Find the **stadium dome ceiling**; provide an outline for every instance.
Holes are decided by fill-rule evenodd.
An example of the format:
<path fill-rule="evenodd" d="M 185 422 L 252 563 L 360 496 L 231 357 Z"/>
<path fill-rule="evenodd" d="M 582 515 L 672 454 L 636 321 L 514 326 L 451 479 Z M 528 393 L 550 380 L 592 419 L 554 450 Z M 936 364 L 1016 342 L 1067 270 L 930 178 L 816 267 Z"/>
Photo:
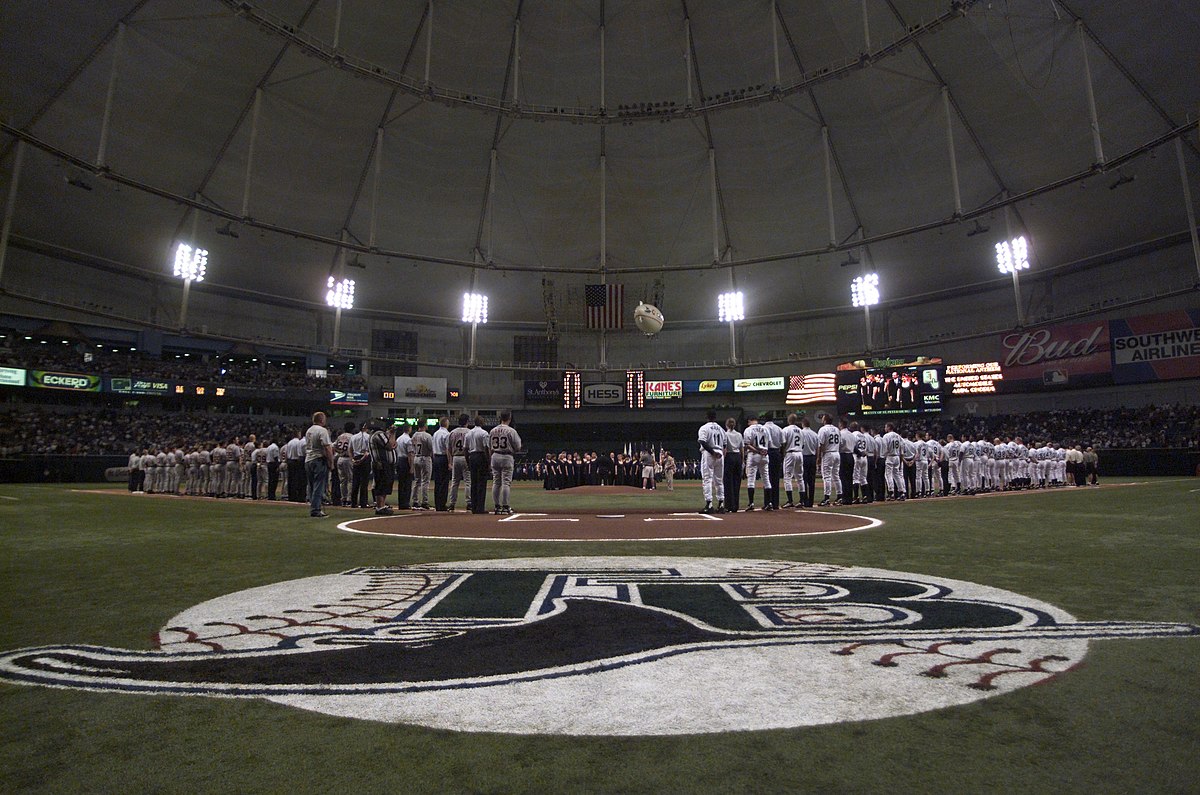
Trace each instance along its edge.
<path fill-rule="evenodd" d="M 0 12 L 4 167 L 11 172 L 17 138 L 27 141 L 12 232 L 17 247 L 65 250 L 151 274 L 167 274 L 174 241 L 193 240 L 210 250 L 210 283 L 318 303 L 331 270 L 356 278 L 359 308 L 453 320 L 471 283 L 490 295 L 492 320 L 542 323 L 547 300 L 566 324 L 585 282 L 625 282 L 629 299 L 659 297 L 669 321 L 712 319 L 717 293 L 734 284 L 744 291 L 750 320 L 849 305 L 849 279 L 868 267 L 879 272 L 886 299 L 912 298 L 998 279 L 992 246 L 1012 233 L 1030 236 L 1035 270 L 1076 262 L 1187 230 L 1173 136 L 1182 130 L 1187 168 L 1199 166 L 1194 127 L 1200 95 L 1200 5 L 1182 0 L 1124 3 L 1101 0 L 488 0 L 246 0 L 9 1 Z"/>

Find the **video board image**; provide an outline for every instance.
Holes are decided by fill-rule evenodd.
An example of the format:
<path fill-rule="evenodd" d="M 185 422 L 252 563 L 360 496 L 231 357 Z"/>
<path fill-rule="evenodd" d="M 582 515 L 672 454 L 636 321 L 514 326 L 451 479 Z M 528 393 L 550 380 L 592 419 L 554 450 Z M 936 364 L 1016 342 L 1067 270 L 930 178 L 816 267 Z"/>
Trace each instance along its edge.
<path fill-rule="evenodd" d="M 837 409 L 840 414 L 871 415 L 901 415 L 933 413 L 942 411 L 943 389 L 945 383 L 944 366 L 940 365 L 914 365 L 852 370 L 838 370 L 837 375 Z"/>

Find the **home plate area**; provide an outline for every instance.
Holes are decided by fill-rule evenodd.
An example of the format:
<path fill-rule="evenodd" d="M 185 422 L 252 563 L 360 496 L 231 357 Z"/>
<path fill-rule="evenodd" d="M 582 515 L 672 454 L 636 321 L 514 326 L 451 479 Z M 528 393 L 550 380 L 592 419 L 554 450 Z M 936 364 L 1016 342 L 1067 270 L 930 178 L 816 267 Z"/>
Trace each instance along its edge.
<path fill-rule="evenodd" d="M 367 517 L 340 523 L 338 527 L 349 532 L 415 538 L 440 538 L 470 540 L 601 541 L 636 540 L 676 540 L 804 535 L 847 532 L 873 528 L 883 524 L 880 520 L 852 514 L 783 510 L 781 511 L 726 514 L 705 514 L 697 512 L 652 513 L 648 512 L 600 513 L 583 511 L 572 513 L 553 513 L 519 512 L 508 515 L 457 513 L 412 513 L 383 517 Z"/>

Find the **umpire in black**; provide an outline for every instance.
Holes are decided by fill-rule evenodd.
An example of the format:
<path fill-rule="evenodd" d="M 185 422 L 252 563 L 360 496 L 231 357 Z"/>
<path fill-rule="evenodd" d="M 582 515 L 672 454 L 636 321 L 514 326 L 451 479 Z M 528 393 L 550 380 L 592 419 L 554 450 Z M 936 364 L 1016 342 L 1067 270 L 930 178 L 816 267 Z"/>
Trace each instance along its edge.
<path fill-rule="evenodd" d="M 726 420 L 726 442 L 724 458 L 723 482 L 724 488 L 724 504 L 726 512 L 738 512 L 740 505 L 740 495 L 743 467 L 743 436 L 736 428 L 736 420 L 731 417 Z"/>

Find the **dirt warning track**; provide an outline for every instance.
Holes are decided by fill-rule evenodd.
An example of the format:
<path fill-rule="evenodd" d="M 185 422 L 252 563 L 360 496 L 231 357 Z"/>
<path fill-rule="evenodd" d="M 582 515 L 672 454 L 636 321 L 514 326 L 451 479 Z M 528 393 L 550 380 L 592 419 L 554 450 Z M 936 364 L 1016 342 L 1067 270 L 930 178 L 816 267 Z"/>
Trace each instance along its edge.
<path fill-rule="evenodd" d="M 411 538 L 436 538 L 468 540 L 590 541 L 676 540 L 792 536 L 850 532 L 878 527 L 882 522 L 871 517 L 842 513 L 784 510 L 783 511 L 723 514 L 679 513 L 599 513 L 582 511 L 577 513 L 516 513 L 509 515 L 454 513 L 414 513 L 383 517 L 366 517 L 339 523 L 338 528 L 350 532 Z"/>

